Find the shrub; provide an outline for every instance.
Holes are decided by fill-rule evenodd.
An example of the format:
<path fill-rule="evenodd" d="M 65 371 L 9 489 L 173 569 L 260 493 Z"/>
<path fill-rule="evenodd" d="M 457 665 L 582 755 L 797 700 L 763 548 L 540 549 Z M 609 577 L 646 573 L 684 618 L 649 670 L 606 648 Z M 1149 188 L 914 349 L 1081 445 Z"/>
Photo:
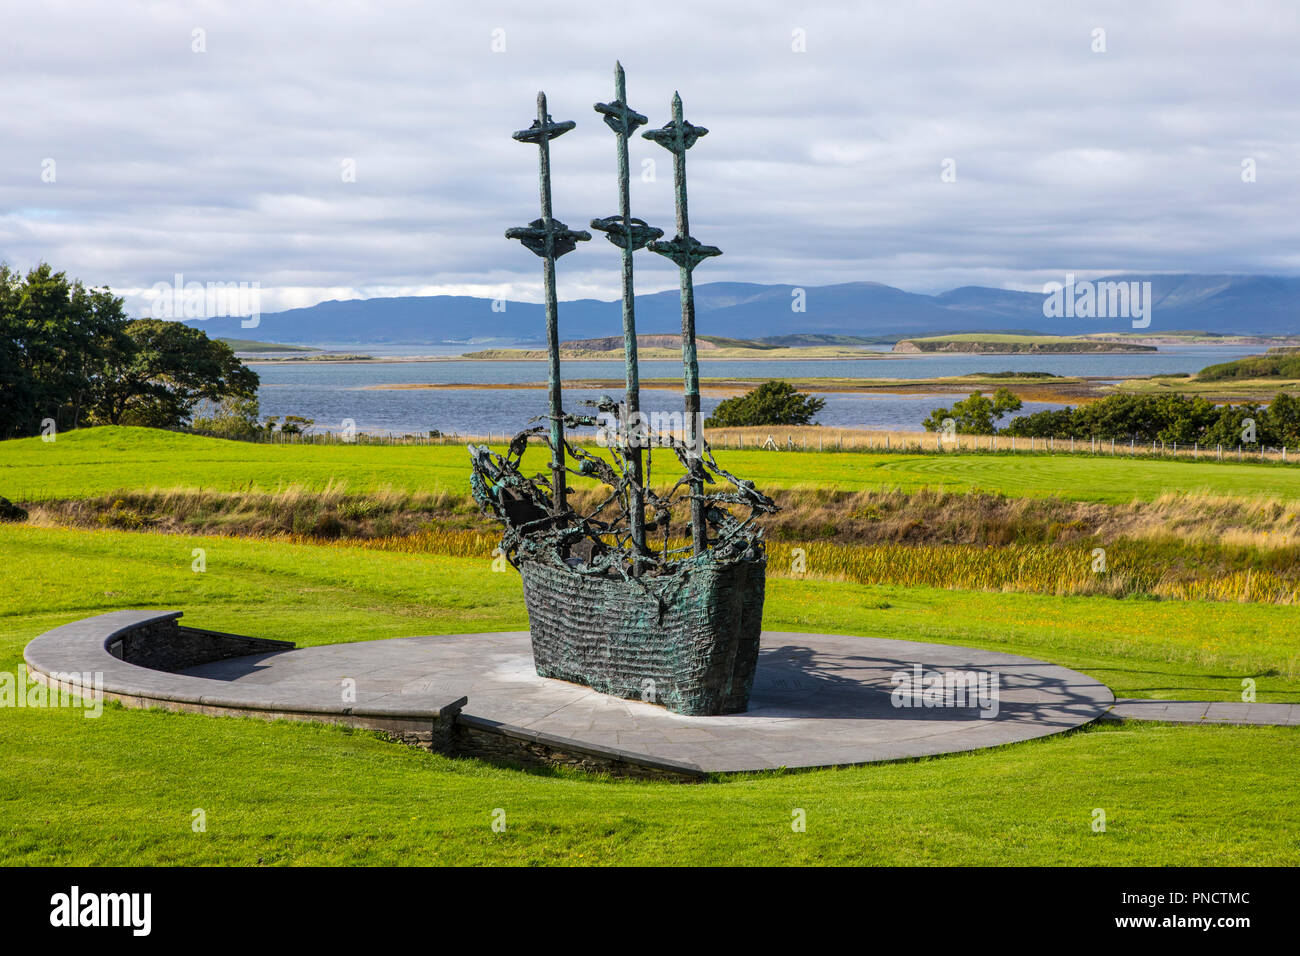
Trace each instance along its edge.
<path fill-rule="evenodd" d="M 923 423 L 923 427 L 930 432 L 943 431 L 945 419 L 953 419 L 957 434 L 972 434 L 989 435 L 996 431 L 995 422 L 1009 412 L 1019 410 L 1022 406 L 1022 401 L 1006 388 L 998 388 L 990 400 L 979 391 L 973 392 L 968 398 L 956 403 L 952 408 L 935 408 Z"/>
<path fill-rule="evenodd" d="M 0 522 L 16 522 L 25 521 L 28 516 L 27 511 L 11 502 L 6 498 L 0 496 Z"/>
<path fill-rule="evenodd" d="M 723 400 L 704 424 L 706 428 L 740 427 L 772 425 L 813 425 L 813 418 L 825 406 L 825 400 L 798 392 L 788 382 L 769 380 L 744 395 Z"/>

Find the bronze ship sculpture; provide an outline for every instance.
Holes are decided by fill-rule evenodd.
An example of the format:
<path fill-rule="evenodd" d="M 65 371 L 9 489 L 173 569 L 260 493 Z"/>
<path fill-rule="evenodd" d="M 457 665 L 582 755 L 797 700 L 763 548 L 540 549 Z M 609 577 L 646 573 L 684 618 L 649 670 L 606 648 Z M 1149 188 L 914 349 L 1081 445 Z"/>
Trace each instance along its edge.
<path fill-rule="evenodd" d="M 592 237 L 585 231 L 572 230 L 551 215 L 550 142 L 576 126 L 550 118 L 544 93 L 538 93 L 536 121 L 513 138 L 539 147 L 540 218 L 505 233 L 543 259 L 548 355 L 548 414 L 515 436 L 503 455 L 484 445 L 470 445 L 472 492 L 482 511 L 502 524 L 501 554 L 521 573 L 537 674 L 578 683 L 608 694 L 655 703 L 685 715 L 719 715 L 746 711 L 757 664 L 765 589 L 766 558 L 759 516 L 776 511 L 773 500 L 718 465 L 702 433 L 692 272 L 702 260 L 722 253 L 690 237 L 684 154 L 708 131 L 683 120 L 680 96 L 674 95 L 671 122 L 641 135 L 673 152 L 677 234 L 672 240 L 630 213 L 628 138 L 648 120 L 626 104 L 624 69 L 616 64 L 614 101 L 594 105 L 616 138 L 620 213 L 589 224 L 622 251 L 622 327 L 627 390 L 621 405 L 606 397 L 593 403 L 595 415 L 571 415 L 563 410 L 554 261 Z M 641 414 L 632 255 L 642 247 L 670 259 L 680 267 L 684 409 L 680 429 L 651 431 Z M 568 475 L 598 482 L 595 503 L 578 512 L 569 504 Z M 651 486 L 653 450 L 673 457 L 681 472 L 668 488 Z M 550 449 L 549 474 L 525 475 L 521 462 L 532 440 Z M 593 426 L 608 436 L 609 460 L 565 436 Z M 683 514 L 677 533 L 690 541 L 673 540 L 674 511 Z"/>

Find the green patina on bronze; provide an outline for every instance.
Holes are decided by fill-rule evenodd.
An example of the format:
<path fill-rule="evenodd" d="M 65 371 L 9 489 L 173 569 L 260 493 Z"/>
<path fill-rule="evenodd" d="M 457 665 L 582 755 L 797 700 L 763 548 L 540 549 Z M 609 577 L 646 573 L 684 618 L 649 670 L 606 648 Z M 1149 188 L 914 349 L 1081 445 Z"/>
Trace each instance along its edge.
<path fill-rule="evenodd" d="M 648 120 L 627 105 L 623 69 L 616 65 L 614 101 L 595 105 L 616 137 L 620 214 L 590 222 L 621 250 L 626 392 L 622 410 L 609 396 L 589 403 L 600 416 L 565 414 L 561 399 L 554 260 L 591 236 L 570 230 L 551 216 L 549 141 L 574 127 L 573 122 L 555 123 L 546 112 L 545 94 L 538 95 L 538 120 L 514 138 L 539 145 L 542 218 L 505 234 L 544 258 L 550 397 L 546 424 L 534 424 L 517 434 L 504 454 L 471 444 L 471 489 L 481 508 L 504 526 L 500 552 L 521 572 L 538 675 L 582 683 L 602 692 L 651 701 L 683 714 L 725 714 L 746 710 L 757 659 L 767 565 L 758 517 L 777 510 L 771 499 L 718 465 L 702 435 L 691 272 L 701 260 L 721 253 L 689 236 L 684 153 L 707 131 L 683 121 L 680 96 L 674 96 L 672 122 L 642 135 L 674 152 L 677 234 L 671 241 L 658 241 L 664 232 L 630 216 L 628 138 Z M 677 262 L 680 270 L 685 411 L 682 436 L 622 428 L 640 408 L 632 257 L 635 250 L 646 247 Z M 594 427 L 619 421 L 610 461 L 567 439 L 574 429 Z M 573 510 L 565 494 L 567 473 L 597 479 L 606 491 L 585 514 Z M 668 450 L 682 468 L 681 476 L 662 494 L 650 487 L 653 449 Z M 523 453 L 534 438 L 550 448 L 551 475 L 526 476 L 521 469 Z M 673 548 L 674 508 L 685 504 L 691 544 Z M 662 543 L 652 548 L 648 535 L 653 528 Z"/>
<path fill-rule="evenodd" d="M 595 108 L 616 136 L 617 175 L 620 209 L 619 215 L 591 221 L 591 228 L 604 232 L 609 240 L 622 250 L 622 318 L 625 360 L 625 389 L 624 412 L 629 420 L 635 420 L 640 410 L 639 387 L 639 363 L 637 351 L 633 270 L 633 252 L 663 235 L 663 231 L 631 216 L 628 138 L 639 127 L 649 121 L 627 104 L 625 74 L 620 62 L 615 65 L 615 100 L 611 103 L 596 103 Z M 628 487 L 631 543 L 636 555 L 633 564 L 633 575 L 641 572 L 640 556 L 646 552 L 642 460 L 640 444 L 623 439 L 622 446 L 629 482 Z"/>
<path fill-rule="evenodd" d="M 543 258 L 546 319 L 549 363 L 548 376 L 548 402 L 552 455 L 551 467 L 555 514 L 562 514 L 566 506 L 565 470 L 561 449 L 563 445 L 563 419 L 559 357 L 558 307 L 555 283 L 555 260 L 576 248 L 576 242 L 590 240 L 590 234 L 584 231 L 574 231 L 552 217 L 551 183 L 549 141 L 576 127 L 574 121 L 556 122 L 548 114 L 545 92 L 537 94 L 537 118 L 529 129 L 513 133 L 513 139 L 539 146 L 539 183 L 541 218 L 532 221 L 528 226 L 508 229 L 505 237 L 520 240 L 526 248 Z"/>
<path fill-rule="evenodd" d="M 674 179 L 677 234 L 673 240 L 650 242 L 648 248 L 678 264 L 681 295 L 681 317 L 684 376 L 686 441 L 691 452 L 697 454 L 701 439 L 699 376 L 696 350 L 695 315 L 692 274 L 695 267 L 706 258 L 722 255 L 720 248 L 701 244 L 689 235 L 685 154 L 708 130 L 683 120 L 681 96 L 675 92 L 672 103 L 672 121 L 660 129 L 647 131 L 641 134 L 674 154 Z M 692 463 L 691 493 L 692 497 L 691 523 L 693 543 L 697 554 L 703 553 L 707 546 L 703 476 Z"/>

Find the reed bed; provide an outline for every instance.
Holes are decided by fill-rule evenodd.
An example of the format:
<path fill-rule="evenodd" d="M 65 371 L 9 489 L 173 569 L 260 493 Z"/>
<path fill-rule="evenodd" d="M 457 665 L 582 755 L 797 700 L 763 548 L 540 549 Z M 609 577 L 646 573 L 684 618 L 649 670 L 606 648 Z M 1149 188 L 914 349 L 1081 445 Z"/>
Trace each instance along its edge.
<path fill-rule="evenodd" d="M 1300 559 L 1300 502 L 1265 496 L 1230 496 L 1193 492 L 1166 493 L 1153 500 L 1117 504 L 934 489 L 908 490 L 887 487 L 856 492 L 806 487 L 774 490 L 773 496 L 781 510 L 762 522 L 772 541 L 830 541 L 841 544 L 1107 544 L 1123 540 L 1165 541 L 1179 547 L 1208 545 L 1273 552 L 1285 563 Z M 262 534 L 284 532 L 358 538 L 414 533 L 434 525 L 490 531 L 468 494 L 443 490 L 414 492 L 390 488 L 352 495 L 344 482 L 330 482 L 322 491 L 291 484 L 270 491 L 218 492 L 189 488 L 120 491 L 99 497 L 29 504 L 34 522 L 198 533 Z M 570 497 L 579 512 L 594 511 L 605 496 L 590 488 L 574 488 Z"/>
<path fill-rule="evenodd" d="M 774 576 L 969 590 L 1034 592 L 1061 595 L 1149 596 L 1185 600 L 1296 604 L 1300 578 L 1300 502 L 1173 492 L 1151 501 L 1119 505 L 936 490 L 908 491 L 889 489 L 853 492 L 797 487 L 775 493 L 783 510 L 763 522 L 768 534 L 770 573 Z M 499 538 L 466 495 L 444 491 L 412 492 L 389 488 L 361 495 L 350 494 L 343 482 L 332 482 L 320 491 L 289 483 L 272 491 L 213 492 L 190 488 L 139 491 L 32 506 L 32 523 L 173 533 L 234 535 L 467 558 L 491 558 Z M 573 500 L 579 511 L 592 511 L 603 497 L 591 489 L 575 489 Z M 1106 570 L 1095 570 L 1098 547 L 1106 551 Z M 670 547 L 687 543 L 675 535 Z"/>
<path fill-rule="evenodd" d="M 1211 577 L 1182 577 L 1160 567 L 1111 559 L 1104 570 L 1096 570 L 1098 558 L 1094 549 L 1040 545 L 975 546 L 882 544 L 866 546 L 849 546 L 820 542 L 770 542 L 768 546 L 769 576 L 780 578 L 848 581 L 857 583 L 964 590 L 1041 593 L 1061 595 L 1145 596 L 1179 600 L 1295 604 L 1300 597 L 1300 580 L 1268 571 L 1235 572 Z M 437 529 L 411 535 L 327 542 L 336 545 L 415 554 L 433 554 L 490 561 L 496 555 L 497 535 L 478 531 Z M 296 542 L 319 544 L 319 539 L 301 535 L 289 537 Z M 689 542 L 684 538 L 672 538 L 669 547 L 685 547 Z"/>

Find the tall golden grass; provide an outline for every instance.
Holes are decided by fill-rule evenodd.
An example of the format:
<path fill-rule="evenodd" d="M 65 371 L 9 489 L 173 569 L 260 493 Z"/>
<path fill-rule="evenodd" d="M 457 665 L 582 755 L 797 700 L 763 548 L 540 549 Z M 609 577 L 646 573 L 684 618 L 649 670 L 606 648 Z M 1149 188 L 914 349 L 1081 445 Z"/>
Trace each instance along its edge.
<path fill-rule="evenodd" d="M 1098 559 L 1091 548 L 1038 545 L 978 546 L 877 544 L 863 547 L 824 543 L 769 542 L 768 549 L 769 574 L 774 577 L 965 590 L 1028 592 L 1061 595 L 1145 595 L 1182 600 L 1295 604 L 1300 596 L 1300 584 L 1274 572 L 1251 571 L 1184 580 L 1159 567 L 1109 565 L 1105 571 L 1094 570 Z M 416 534 L 355 541 L 336 540 L 329 544 L 414 554 L 436 554 L 462 558 L 492 559 L 499 539 L 497 535 L 475 531 L 437 529 Z M 685 547 L 689 540 L 683 538 L 669 540 L 670 547 Z M 309 536 L 290 536 L 300 543 L 321 543 Z"/>
<path fill-rule="evenodd" d="M 883 488 L 852 492 L 804 487 L 772 491 L 781 511 L 762 520 L 771 540 L 826 540 L 841 544 L 1006 544 L 1091 542 L 1104 544 L 1122 539 L 1162 540 L 1273 551 L 1300 547 L 1300 502 L 1265 496 L 1217 495 L 1200 492 L 1168 492 L 1153 500 L 1117 504 L 934 489 L 906 490 Z M 217 492 L 188 488 L 123 491 L 95 498 L 44 502 L 29 506 L 33 522 L 82 526 L 101 524 L 194 532 L 244 533 L 311 532 L 304 524 L 326 515 L 338 519 L 343 536 L 359 538 L 415 532 L 431 524 L 487 529 L 468 494 L 444 490 L 414 492 L 390 487 L 363 494 L 349 494 L 346 483 L 331 481 L 322 491 L 291 483 L 270 491 Z M 593 510 L 604 496 L 589 488 L 574 488 L 570 498 L 579 512 Z"/>
<path fill-rule="evenodd" d="M 816 489 L 792 489 L 776 493 L 783 510 L 767 520 L 770 573 L 775 576 L 973 590 L 1006 590 L 1068 595 L 1145 595 L 1190 600 L 1296 603 L 1300 577 L 1300 503 L 1191 493 L 1166 494 L 1153 501 L 1116 505 L 933 490 L 910 492 L 889 489 L 850 493 Z M 32 509 L 33 523 L 173 532 L 227 534 L 469 558 L 490 558 L 499 538 L 493 526 L 480 517 L 466 494 L 388 490 L 350 496 L 344 483 L 332 483 L 322 491 L 289 484 L 270 492 L 217 493 L 195 489 L 157 489 L 68 502 L 47 502 Z M 599 496 L 585 488 L 572 497 L 578 510 L 593 508 Z M 1107 548 L 1107 571 L 1094 572 L 1094 547 Z M 797 571 L 796 550 L 801 551 L 803 571 Z"/>

